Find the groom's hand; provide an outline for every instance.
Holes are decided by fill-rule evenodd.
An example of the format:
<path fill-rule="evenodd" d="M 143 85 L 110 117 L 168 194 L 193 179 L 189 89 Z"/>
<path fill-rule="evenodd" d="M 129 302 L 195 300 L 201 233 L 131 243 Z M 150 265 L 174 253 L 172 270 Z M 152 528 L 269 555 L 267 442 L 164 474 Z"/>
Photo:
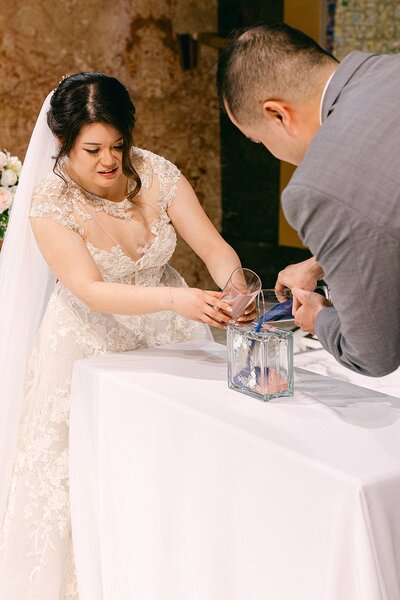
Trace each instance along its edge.
<path fill-rule="evenodd" d="M 313 256 L 311 258 L 296 264 L 290 265 L 281 271 L 278 276 L 275 286 L 275 290 L 279 301 L 283 301 L 287 299 L 287 295 L 283 294 L 285 289 L 300 288 L 304 290 L 312 291 L 316 288 L 318 280 L 323 278 L 324 273 L 322 268 Z M 298 309 L 300 305 L 297 304 L 297 301 L 294 297 L 294 310 Z"/>
<path fill-rule="evenodd" d="M 331 306 L 331 304 L 323 295 L 294 287 L 296 288 L 292 288 L 293 299 L 297 302 L 293 302 L 293 312 L 295 324 L 303 331 L 310 333 L 314 336 L 315 330 L 315 320 L 317 315 L 323 308 Z"/>

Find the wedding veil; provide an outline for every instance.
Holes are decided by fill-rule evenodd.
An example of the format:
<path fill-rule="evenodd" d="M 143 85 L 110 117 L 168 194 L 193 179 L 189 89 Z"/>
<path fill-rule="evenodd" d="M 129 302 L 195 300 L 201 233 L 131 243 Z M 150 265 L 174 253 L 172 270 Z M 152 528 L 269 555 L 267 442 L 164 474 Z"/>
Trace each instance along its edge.
<path fill-rule="evenodd" d="M 51 92 L 47 97 L 42 107 L 31 137 L 13 204 L 8 227 L 0 256 L 0 424 L 0 525 L 3 518 L 9 487 L 13 463 L 15 457 L 18 429 L 21 416 L 25 374 L 28 360 L 34 337 L 38 329 L 51 292 L 55 283 L 53 275 L 39 252 L 32 233 L 28 217 L 32 195 L 38 182 L 52 170 L 54 163 L 53 157 L 56 153 L 56 141 L 47 124 L 46 116 L 50 106 Z"/>

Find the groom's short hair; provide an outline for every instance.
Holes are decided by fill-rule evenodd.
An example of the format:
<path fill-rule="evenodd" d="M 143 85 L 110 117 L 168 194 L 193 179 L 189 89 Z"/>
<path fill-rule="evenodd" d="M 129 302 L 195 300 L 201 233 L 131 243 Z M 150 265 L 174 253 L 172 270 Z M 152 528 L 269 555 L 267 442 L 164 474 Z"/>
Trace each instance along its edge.
<path fill-rule="evenodd" d="M 257 105 L 268 99 L 295 101 L 305 100 L 315 94 L 315 84 L 321 80 L 321 71 L 331 64 L 337 61 L 306 34 L 283 23 L 277 24 L 261 24 L 234 32 L 227 45 L 221 53 L 217 73 L 217 84 L 218 94 L 222 105 L 228 108 L 233 117 L 241 124 L 257 121 Z"/>

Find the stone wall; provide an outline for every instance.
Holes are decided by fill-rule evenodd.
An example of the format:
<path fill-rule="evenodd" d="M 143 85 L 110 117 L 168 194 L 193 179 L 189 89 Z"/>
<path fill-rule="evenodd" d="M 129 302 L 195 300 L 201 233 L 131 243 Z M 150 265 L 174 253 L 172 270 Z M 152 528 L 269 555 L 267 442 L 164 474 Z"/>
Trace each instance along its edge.
<path fill-rule="evenodd" d="M 400 3 L 396 0 L 338 0 L 335 24 L 335 55 L 341 60 L 350 50 L 361 50 L 369 52 L 385 53 L 400 52 Z"/>
<path fill-rule="evenodd" d="M 1 75 L 0 82 L 0 146 L 23 158 L 31 130 L 44 97 L 55 86 L 64 74 L 87 70 L 102 71 L 114 75 L 123 81 L 132 94 L 137 110 L 138 120 L 135 138 L 136 145 L 156 152 L 176 163 L 192 184 L 204 208 L 219 229 L 221 218 L 219 118 L 214 82 L 217 59 L 217 50 L 202 46 L 198 68 L 188 71 L 181 70 L 175 34 L 190 31 L 217 31 L 217 0 L 88 0 L 64 0 L 58 3 L 51 0 L 36 0 L 36 2 L 9 4 L 3 2 L 0 14 L 0 29 L 3 34 L 0 44 Z M 209 287 L 212 283 L 201 262 L 180 242 L 173 261 L 190 285 Z"/>

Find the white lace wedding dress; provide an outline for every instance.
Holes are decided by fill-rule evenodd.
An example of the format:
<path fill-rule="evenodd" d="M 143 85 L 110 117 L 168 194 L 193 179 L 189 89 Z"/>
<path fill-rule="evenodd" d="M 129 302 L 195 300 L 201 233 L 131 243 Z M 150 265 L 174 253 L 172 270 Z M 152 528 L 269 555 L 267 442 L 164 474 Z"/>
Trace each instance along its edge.
<path fill-rule="evenodd" d="M 189 321 L 169 311 L 140 316 L 128 316 L 94 313 L 58 281 L 51 297 L 31 354 L 27 375 L 23 417 L 20 428 L 18 447 L 6 514 L 0 536 L 0 600 L 78 600 L 71 537 L 68 488 L 68 429 L 70 382 L 73 360 L 91 355 L 125 351 L 145 346 L 151 346 L 210 336 L 209 329 L 201 324 Z M 83 190 L 64 173 L 64 179 L 52 173 L 39 185 L 32 202 L 31 217 L 43 217 L 52 219 L 82 236 L 105 281 L 117 282 L 142 286 L 186 286 L 184 280 L 168 263 L 175 249 L 176 235 L 167 213 L 167 208 L 175 196 L 179 173 L 176 167 L 161 157 L 135 147 L 131 153 L 142 182 L 142 189 L 132 202 L 128 198 L 117 203 L 100 198 Z"/>

